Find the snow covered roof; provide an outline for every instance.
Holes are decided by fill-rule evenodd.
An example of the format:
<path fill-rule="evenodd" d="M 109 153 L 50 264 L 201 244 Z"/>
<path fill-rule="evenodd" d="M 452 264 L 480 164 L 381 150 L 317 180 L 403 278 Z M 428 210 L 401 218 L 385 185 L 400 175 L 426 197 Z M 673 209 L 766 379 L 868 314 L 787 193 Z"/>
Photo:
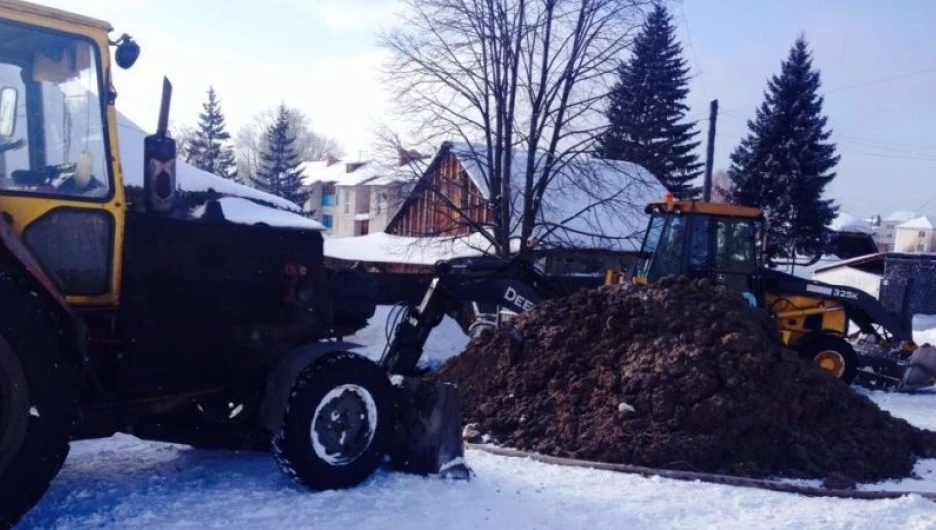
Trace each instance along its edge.
<path fill-rule="evenodd" d="M 835 232 L 845 232 L 869 234 L 873 233 L 873 226 L 866 220 L 860 219 L 847 213 L 840 212 L 828 227 Z"/>
<path fill-rule="evenodd" d="M 479 257 L 488 254 L 492 248 L 490 241 L 481 234 L 477 233 L 462 237 L 408 237 L 389 234 L 382 232 L 375 232 L 363 236 L 351 237 L 326 237 L 324 241 L 324 255 L 331 258 L 352 261 L 380 263 L 403 263 L 419 265 L 431 265 L 440 260 Z"/>
<path fill-rule="evenodd" d="M 314 220 L 293 212 L 267 207 L 248 199 L 237 197 L 225 197 L 218 199 L 224 219 L 233 223 L 250 225 L 261 224 L 275 227 L 322 231 L 326 229 L 323 225 Z M 206 210 L 206 205 L 201 205 L 193 210 L 192 217 L 201 218 Z"/>
<path fill-rule="evenodd" d="M 896 211 L 887 216 L 883 218 L 883 221 L 896 222 L 904 222 L 908 221 L 917 217 L 916 213 L 912 211 L 900 210 L 901 211 Z"/>
<path fill-rule="evenodd" d="M 908 229 L 917 229 L 921 230 L 932 229 L 936 226 L 936 216 L 930 215 L 924 215 L 912 219 L 897 226 L 897 228 Z"/>
<path fill-rule="evenodd" d="M 534 235 L 541 247 L 596 248 L 619 250 L 637 250 L 647 223 L 646 204 L 661 200 L 667 191 L 657 178 L 644 168 L 634 163 L 602 159 L 582 155 L 564 162 L 557 171 L 555 178 L 546 189 L 542 202 L 538 230 Z M 469 177 L 484 197 L 490 197 L 485 149 L 467 144 L 448 143 L 441 150 L 449 149 L 458 158 Z M 512 221 L 513 232 L 519 231 L 519 218 L 522 208 L 526 163 L 525 153 L 518 150 L 514 154 L 512 186 L 515 217 Z M 544 163 L 542 156 L 536 163 L 537 167 Z"/>
<path fill-rule="evenodd" d="M 363 162 L 322 161 L 308 162 L 302 168 L 302 182 L 304 186 L 311 186 L 320 182 L 330 182 L 338 186 L 379 185 L 385 185 L 400 181 L 415 180 L 421 173 L 422 166 L 399 166 L 371 160 Z"/>
<path fill-rule="evenodd" d="M 222 195 L 227 195 L 262 201 L 282 209 L 299 212 L 302 208 L 287 200 L 246 186 L 201 170 L 179 160 L 176 164 L 176 177 L 178 190 L 193 192 L 213 190 Z M 126 186 L 143 187 L 143 172 L 144 140 L 148 133 L 126 117 L 118 113 L 118 131 L 121 163 L 124 173 L 124 181 Z"/>

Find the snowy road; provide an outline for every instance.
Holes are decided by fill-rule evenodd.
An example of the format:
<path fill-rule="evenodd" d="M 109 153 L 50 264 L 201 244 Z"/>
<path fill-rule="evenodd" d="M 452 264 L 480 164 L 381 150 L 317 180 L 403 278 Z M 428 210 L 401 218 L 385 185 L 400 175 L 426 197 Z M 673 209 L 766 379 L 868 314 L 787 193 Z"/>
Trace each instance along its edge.
<path fill-rule="evenodd" d="M 788 528 L 793 529 L 936 529 L 936 504 L 915 495 L 893 500 L 868 501 L 806 498 L 788 494 L 559 467 L 470 451 L 466 457 L 478 475 L 470 482 L 453 482 L 382 471 L 362 486 L 349 491 L 312 494 L 295 487 L 281 475 L 267 455 L 195 450 L 187 447 L 148 442 L 121 435 L 109 439 L 75 443 L 66 465 L 41 503 L 21 522 L 20 529 L 40 528 L 254 529 L 312 528 L 319 530 L 384 529 L 660 529 Z M 869 394 L 881 407 L 919 426 L 936 429 L 936 394 L 911 396 L 874 392 Z M 936 491 L 936 459 L 919 462 L 915 471 L 922 479 L 872 486 L 876 488 Z M 444 351 L 460 351 L 455 332 L 433 343 L 430 357 L 441 358 Z M 360 338 L 370 342 L 383 330 L 367 329 Z"/>

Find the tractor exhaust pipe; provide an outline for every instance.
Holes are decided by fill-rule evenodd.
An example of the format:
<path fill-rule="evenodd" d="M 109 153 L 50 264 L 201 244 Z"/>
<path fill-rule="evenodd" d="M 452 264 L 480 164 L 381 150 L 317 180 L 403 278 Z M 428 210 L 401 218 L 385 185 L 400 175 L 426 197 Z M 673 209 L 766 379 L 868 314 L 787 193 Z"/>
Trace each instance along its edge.
<path fill-rule="evenodd" d="M 144 199 L 146 212 L 164 215 L 171 214 L 175 206 L 176 194 L 176 162 L 177 150 L 175 140 L 168 135 L 168 121 L 172 90 L 172 86 L 168 79 L 164 77 L 162 96 L 157 129 L 155 134 L 146 137 L 144 143 Z"/>

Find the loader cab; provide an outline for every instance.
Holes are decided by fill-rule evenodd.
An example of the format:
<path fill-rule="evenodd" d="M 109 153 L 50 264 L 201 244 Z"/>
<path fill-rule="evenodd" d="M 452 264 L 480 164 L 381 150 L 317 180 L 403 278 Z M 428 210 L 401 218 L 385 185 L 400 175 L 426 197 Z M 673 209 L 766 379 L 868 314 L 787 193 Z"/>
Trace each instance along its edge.
<path fill-rule="evenodd" d="M 0 0 L 0 215 L 18 236 L 18 242 L 4 241 L 6 248 L 18 243 L 25 246 L 70 305 L 101 306 L 115 305 L 118 296 L 124 205 L 124 197 L 116 137 L 116 118 L 110 81 L 108 23 L 20 1 Z"/>
<path fill-rule="evenodd" d="M 728 205 L 687 201 L 675 201 L 668 195 L 666 202 L 650 204 L 647 208 L 650 218 L 634 275 L 637 282 L 654 282 L 666 276 L 685 276 L 691 278 L 707 278 L 716 283 L 728 286 L 743 294 L 755 303 L 754 295 L 757 291 L 754 284 L 758 265 L 755 241 L 761 214 L 758 209 Z"/>

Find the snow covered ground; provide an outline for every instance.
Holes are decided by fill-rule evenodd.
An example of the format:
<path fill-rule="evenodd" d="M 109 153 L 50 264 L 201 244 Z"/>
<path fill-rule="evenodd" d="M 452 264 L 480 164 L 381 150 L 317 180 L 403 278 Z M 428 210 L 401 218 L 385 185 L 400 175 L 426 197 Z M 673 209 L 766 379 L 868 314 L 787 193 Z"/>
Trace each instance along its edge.
<path fill-rule="evenodd" d="M 928 343 L 936 345 L 936 315 L 924 315 L 920 314 L 913 317 L 914 340 L 917 344 L 921 345 L 928 342 Z"/>
<path fill-rule="evenodd" d="M 561 467 L 469 451 L 466 458 L 477 474 L 470 482 L 454 482 L 382 470 L 364 484 L 350 491 L 311 493 L 301 490 L 282 476 L 269 456 L 262 454 L 196 450 L 183 446 L 143 441 L 123 434 L 107 439 L 75 443 L 61 473 L 42 502 L 24 519 L 19 528 L 75 529 L 79 528 L 222 529 L 313 528 L 321 530 L 374 529 L 500 528 L 507 529 L 594 529 L 747 528 L 936 529 L 936 504 L 918 496 L 873 501 L 809 498 L 781 493 Z M 880 407 L 921 427 L 936 429 L 936 394 L 908 395 L 866 392 Z M 432 365 L 464 347 L 465 339 L 455 323 L 447 318 L 431 337 L 427 350 Z M 923 460 L 914 471 L 921 478 L 868 486 L 862 488 L 936 491 L 936 460 Z M 380 355 L 389 308 L 379 308 L 372 324 L 355 338 L 368 346 L 367 355 Z M 919 334 L 936 334 L 936 317 L 922 317 L 914 320 Z"/>

